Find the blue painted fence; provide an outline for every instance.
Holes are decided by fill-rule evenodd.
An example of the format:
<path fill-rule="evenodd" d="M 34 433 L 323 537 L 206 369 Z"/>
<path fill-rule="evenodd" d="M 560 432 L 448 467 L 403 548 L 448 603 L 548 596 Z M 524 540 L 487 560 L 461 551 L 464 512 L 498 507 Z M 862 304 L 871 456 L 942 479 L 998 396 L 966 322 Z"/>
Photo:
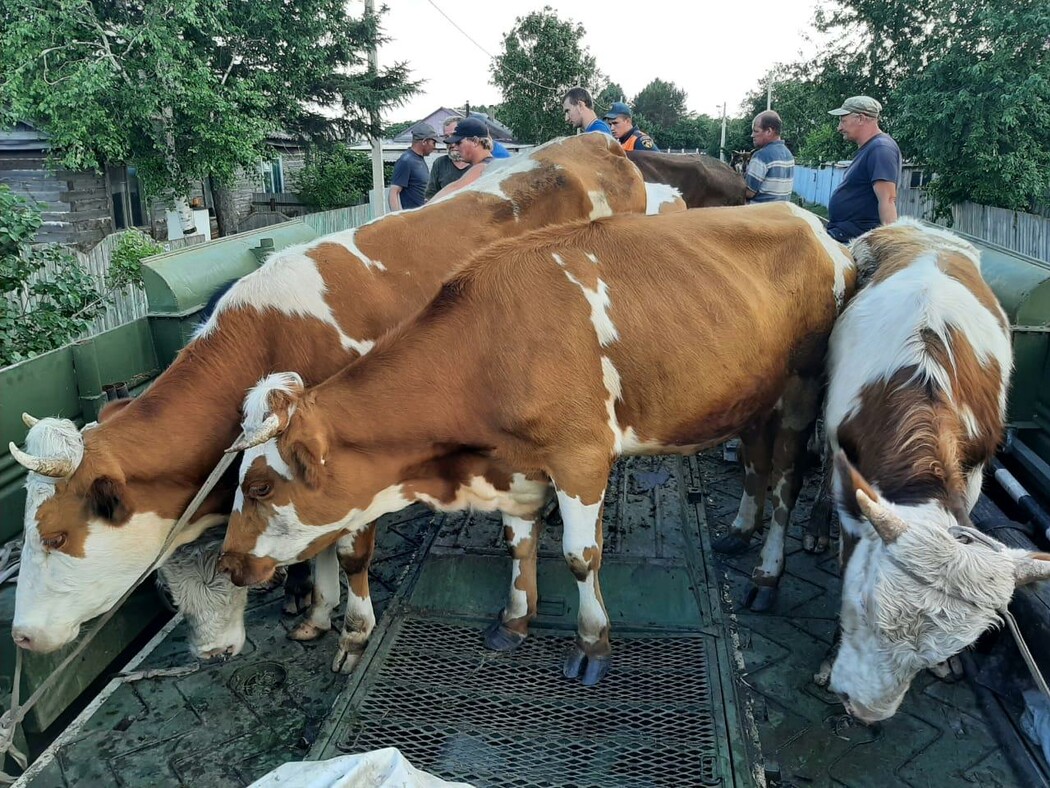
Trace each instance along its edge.
<path fill-rule="evenodd" d="M 800 166 L 796 165 L 794 172 L 794 185 L 793 190 L 809 202 L 827 206 L 833 191 L 841 182 L 847 167 L 847 163 L 839 163 L 832 165 L 826 165 L 818 169 Z"/>

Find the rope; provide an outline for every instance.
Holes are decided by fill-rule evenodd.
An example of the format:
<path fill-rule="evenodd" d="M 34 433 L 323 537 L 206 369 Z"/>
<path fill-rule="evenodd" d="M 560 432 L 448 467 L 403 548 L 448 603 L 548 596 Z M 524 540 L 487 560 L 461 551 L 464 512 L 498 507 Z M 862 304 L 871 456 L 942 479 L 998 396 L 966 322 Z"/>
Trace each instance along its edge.
<path fill-rule="evenodd" d="M 65 668 L 78 657 L 141 583 L 162 563 L 169 548 L 236 457 L 235 453 L 224 453 L 218 464 L 190 502 L 171 530 L 156 558 L 111 608 L 101 618 L 99 622 L 32 694 L 25 704 L 19 705 L 19 697 L 22 662 L 22 649 L 16 648 L 14 681 L 11 698 L 11 708 L 0 717 L 0 768 L 6 753 L 10 753 L 22 769 L 26 768 L 27 759 L 13 744 L 15 730 L 29 711 L 50 687 Z M 9 784 L 15 782 L 15 778 L 0 771 L 0 784 Z M 235 443 L 244 437 L 243 432 Z"/>

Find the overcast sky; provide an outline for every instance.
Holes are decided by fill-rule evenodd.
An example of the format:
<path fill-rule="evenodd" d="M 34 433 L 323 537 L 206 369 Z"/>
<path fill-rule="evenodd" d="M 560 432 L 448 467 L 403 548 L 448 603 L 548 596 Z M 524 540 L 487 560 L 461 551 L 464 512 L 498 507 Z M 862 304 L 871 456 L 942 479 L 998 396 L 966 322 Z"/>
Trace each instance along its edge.
<path fill-rule="evenodd" d="M 422 92 L 384 118 L 385 122 L 419 119 L 440 106 L 461 107 L 468 99 L 472 105 L 499 103 L 501 95 L 489 81 L 490 57 L 472 43 L 440 14 L 439 7 L 488 53 L 500 53 L 502 36 L 513 27 L 515 18 L 551 4 L 560 18 L 582 23 L 587 32 L 583 44 L 595 56 L 600 71 L 623 87 L 629 100 L 655 77 L 672 81 L 686 92 L 688 110 L 717 116 L 722 102 L 728 100 L 730 115 L 773 64 L 813 55 L 817 46 L 806 39 L 818 0 L 751 0 L 739 3 L 686 0 L 672 4 L 640 0 L 601 3 L 594 0 L 519 0 L 503 3 L 453 2 L 449 0 L 386 0 L 389 10 L 382 23 L 391 42 L 379 50 L 380 65 L 407 60 L 416 78 L 426 79 Z"/>

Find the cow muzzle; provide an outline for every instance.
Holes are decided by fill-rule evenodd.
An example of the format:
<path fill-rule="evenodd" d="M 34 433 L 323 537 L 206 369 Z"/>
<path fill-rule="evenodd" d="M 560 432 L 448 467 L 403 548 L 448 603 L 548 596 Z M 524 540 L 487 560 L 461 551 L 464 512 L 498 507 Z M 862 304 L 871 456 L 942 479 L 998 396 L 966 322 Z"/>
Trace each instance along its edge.
<path fill-rule="evenodd" d="M 218 562 L 218 569 L 229 576 L 232 582 L 238 586 L 252 586 L 269 581 L 276 571 L 277 563 L 273 559 L 255 557 L 243 553 L 223 552 L 220 556 Z"/>
<path fill-rule="evenodd" d="M 59 629 L 22 626 L 13 626 L 12 631 L 12 638 L 16 646 L 24 650 L 39 653 L 49 653 L 57 650 L 73 642 L 78 636 L 80 629 L 79 625 Z"/>

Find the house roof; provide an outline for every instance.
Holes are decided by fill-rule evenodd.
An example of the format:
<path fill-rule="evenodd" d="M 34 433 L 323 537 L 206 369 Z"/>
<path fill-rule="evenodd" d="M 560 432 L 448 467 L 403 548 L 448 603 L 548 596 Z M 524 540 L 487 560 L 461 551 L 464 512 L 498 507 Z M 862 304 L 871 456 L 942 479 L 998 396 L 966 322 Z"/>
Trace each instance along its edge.
<path fill-rule="evenodd" d="M 48 135 L 25 122 L 16 122 L 14 128 L 0 130 L 0 152 L 33 151 L 45 151 L 49 149 Z"/>
<path fill-rule="evenodd" d="M 465 111 L 442 106 L 432 112 L 391 139 L 393 143 L 412 143 L 412 131 L 426 123 L 440 132 L 447 119 L 453 117 L 465 117 Z M 514 140 L 512 130 L 487 114 L 473 111 L 468 115 L 485 123 L 492 138 L 504 142 L 510 142 Z"/>

